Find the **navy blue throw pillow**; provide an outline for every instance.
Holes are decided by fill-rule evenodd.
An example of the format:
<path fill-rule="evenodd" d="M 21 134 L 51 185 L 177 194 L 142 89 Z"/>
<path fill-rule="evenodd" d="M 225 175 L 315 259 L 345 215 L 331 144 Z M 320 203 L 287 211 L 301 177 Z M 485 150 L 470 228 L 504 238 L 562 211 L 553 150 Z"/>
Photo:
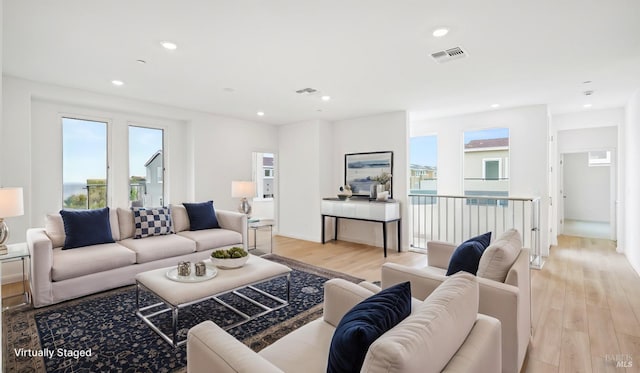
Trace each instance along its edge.
<path fill-rule="evenodd" d="M 481 257 L 485 249 L 490 245 L 491 237 L 491 231 L 486 233 L 472 238 L 464 242 L 457 247 L 451 257 L 446 275 L 449 276 L 461 271 L 465 271 L 474 275 L 476 275 Z"/>
<path fill-rule="evenodd" d="M 114 243 L 109 217 L 109 207 L 92 210 L 60 210 L 63 221 L 65 233 L 65 241 L 63 246 L 63 250 L 93 245 L 109 243 Z"/>
<path fill-rule="evenodd" d="M 196 203 L 183 203 L 188 215 L 190 223 L 190 230 L 192 231 L 216 228 L 220 228 L 218 223 L 213 204 L 213 201 L 206 201 L 208 202 Z"/>
<path fill-rule="evenodd" d="M 364 300 L 355 306 L 342 318 L 335 331 L 330 346 L 327 373 L 359 372 L 361 368 L 370 345 L 383 334 L 395 326 L 409 315 L 411 311 L 411 290 L 409 282 L 404 282 L 381 291 Z"/>

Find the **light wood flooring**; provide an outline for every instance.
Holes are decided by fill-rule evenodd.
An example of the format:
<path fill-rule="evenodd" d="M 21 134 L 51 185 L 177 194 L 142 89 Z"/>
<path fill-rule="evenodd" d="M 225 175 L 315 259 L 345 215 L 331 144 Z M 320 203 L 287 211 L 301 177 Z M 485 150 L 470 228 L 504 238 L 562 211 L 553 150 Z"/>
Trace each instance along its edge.
<path fill-rule="evenodd" d="M 558 247 L 552 247 L 544 267 L 541 271 L 532 270 L 532 301 L 533 335 L 523 372 L 640 372 L 640 277 L 631 267 L 624 256 L 615 252 L 615 246 L 612 241 L 600 239 L 560 236 Z M 331 241 L 324 245 L 317 243 L 276 236 L 273 241 L 273 253 L 315 265 L 339 271 L 372 281 L 380 280 L 380 266 L 387 261 L 418 267 L 425 266 L 426 255 L 412 252 L 398 252 L 390 248 L 387 259 L 383 257 L 381 248 L 339 241 Z M 269 252 L 269 239 L 267 235 L 258 235 L 258 248 Z M 21 284 L 3 285 L 3 295 L 20 292 Z M 616 361 L 623 361 L 630 368 L 616 368 Z"/>

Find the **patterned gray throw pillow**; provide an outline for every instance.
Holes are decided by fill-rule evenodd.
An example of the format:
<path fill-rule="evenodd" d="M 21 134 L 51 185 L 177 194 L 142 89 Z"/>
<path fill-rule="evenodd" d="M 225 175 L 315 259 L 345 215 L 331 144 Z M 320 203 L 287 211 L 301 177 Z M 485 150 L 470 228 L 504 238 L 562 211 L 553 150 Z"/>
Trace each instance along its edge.
<path fill-rule="evenodd" d="M 134 214 L 135 233 L 134 238 L 137 239 L 152 236 L 171 234 L 172 233 L 172 225 L 170 212 L 169 208 L 164 207 L 156 208 L 145 208 L 133 207 L 132 210 Z"/>

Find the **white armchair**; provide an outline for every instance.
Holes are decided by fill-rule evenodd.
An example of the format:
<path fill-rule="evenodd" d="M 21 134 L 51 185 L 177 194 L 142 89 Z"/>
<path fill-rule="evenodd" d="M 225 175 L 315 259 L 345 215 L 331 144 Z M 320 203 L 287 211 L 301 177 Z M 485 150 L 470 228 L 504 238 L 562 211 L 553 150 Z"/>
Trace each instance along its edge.
<path fill-rule="evenodd" d="M 478 297 L 478 285 L 474 277 L 465 273 L 452 277 L 427 299 L 423 301 L 412 299 L 412 314 L 374 341 L 368 350 L 361 371 L 373 373 L 377 372 L 428 373 L 434 372 L 467 373 L 488 373 L 501 371 L 501 353 L 500 322 L 494 318 L 477 313 Z M 324 316 L 290 333 L 258 353 L 254 352 L 209 320 L 192 327 L 188 333 L 187 352 L 188 373 L 213 372 L 227 373 L 244 372 L 326 372 L 330 346 L 333 334 L 342 317 L 355 305 L 380 290 L 377 286 L 363 283 L 359 285 L 339 279 L 332 279 L 325 284 Z"/>
<path fill-rule="evenodd" d="M 518 373 L 522 367 L 531 335 L 529 253 L 527 249 L 522 249 L 519 234 L 517 240 L 513 240 L 520 248 L 515 261 L 509 268 L 505 268 L 506 276 L 504 282 L 483 278 L 479 269 L 477 279 L 479 286 L 479 313 L 491 316 L 501 321 L 502 327 L 502 372 Z M 414 268 L 392 263 L 384 263 L 382 270 L 382 288 L 386 288 L 405 281 L 411 281 L 412 296 L 421 300 L 428 296 L 447 279 L 446 272 L 451 257 L 457 246 L 443 242 L 433 241 L 428 243 L 428 266 L 423 268 Z M 500 244 L 500 237 L 492 245 Z"/>

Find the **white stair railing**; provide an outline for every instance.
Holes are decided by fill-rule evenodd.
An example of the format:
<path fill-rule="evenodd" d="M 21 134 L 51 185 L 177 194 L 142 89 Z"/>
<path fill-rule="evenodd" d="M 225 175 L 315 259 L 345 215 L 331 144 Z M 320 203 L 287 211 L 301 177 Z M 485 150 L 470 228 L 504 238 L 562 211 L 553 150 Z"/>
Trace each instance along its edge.
<path fill-rule="evenodd" d="M 471 237 L 491 231 L 494 238 L 506 231 L 513 228 L 518 230 L 521 234 L 523 239 L 523 247 L 529 248 L 531 253 L 530 264 L 531 268 L 540 269 L 543 264 L 543 259 L 540 253 L 540 197 L 519 198 L 496 196 L 462 196 L 444 195 L 410 194 L 409 199 L 410 235 L 411 247 L 417 251 L 426 250 L 427 242 L 431 240 L 445 241 L 457 244 L 462 242 Z"/>

